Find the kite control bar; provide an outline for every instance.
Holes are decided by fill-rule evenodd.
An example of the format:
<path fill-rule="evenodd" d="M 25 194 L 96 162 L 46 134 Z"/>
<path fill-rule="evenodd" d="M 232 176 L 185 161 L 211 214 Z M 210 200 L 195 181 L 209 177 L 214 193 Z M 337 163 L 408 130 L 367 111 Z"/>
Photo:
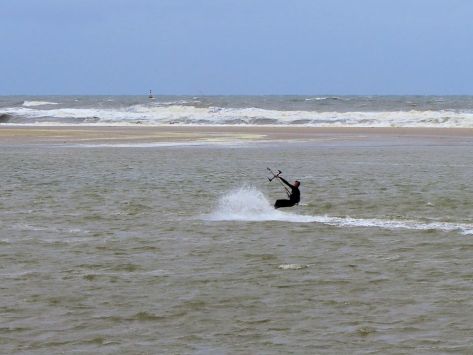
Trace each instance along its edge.
<path fill-rule="evenodd" d="M 267 169 L 273 176 L 272 178 L 268 177 L 268 179 L 270 182 L 276 178 L 279 178 L 279 175 L 282 174 L 281 170 L 278 170 L 277 174 L 275 173 L 268 167 Z M 291 194 L 291 193 L 287 187 L 278 179 L 278 180 L 285 190 L 289 198 Z"/>
<path fill-rule="evenodd" d="M 267 169 L 273 176 L 272 178 L 268 177 L 268 179 L 270 182 L 276 178 L 279 177 L 280 173 L 281 175 L 282 173 L 279 169 L 277 174 L 275 173 L 268 167 Z"/>

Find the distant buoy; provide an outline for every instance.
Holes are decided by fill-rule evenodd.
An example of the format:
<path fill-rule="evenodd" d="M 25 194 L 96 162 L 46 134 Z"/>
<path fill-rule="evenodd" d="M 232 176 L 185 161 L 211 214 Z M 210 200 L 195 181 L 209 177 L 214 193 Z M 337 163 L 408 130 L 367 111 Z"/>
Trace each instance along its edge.
<path fill-rule="evenodd" d="M 152 90 L 149 90 L 149 94 L 148 98 L 150 99 L 154 99 L 154 96 L 152 94 Z"/>

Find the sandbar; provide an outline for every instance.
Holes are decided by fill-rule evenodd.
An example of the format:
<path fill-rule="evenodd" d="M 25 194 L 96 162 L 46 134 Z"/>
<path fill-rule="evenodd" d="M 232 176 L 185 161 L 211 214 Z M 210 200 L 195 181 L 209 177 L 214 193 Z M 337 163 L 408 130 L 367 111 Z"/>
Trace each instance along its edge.
<path fill-rule="evenodd" d="M 0 125 L 0 145 L 45 144 L 94 144 L 113 143 L 120 144 L 174 142 L 208 142 L 245 141 L 249 142 L 268 141 L 329 141 L 346 142 L 374 140 L 399 140 L 413 142 L 426 142 L 448 144 L 473 143 L 473 128 L 376 128 L 354 127 L 318 127 L 288 126 L 181 126 L 173 125 L 151 126 L 77 126 Z"/>

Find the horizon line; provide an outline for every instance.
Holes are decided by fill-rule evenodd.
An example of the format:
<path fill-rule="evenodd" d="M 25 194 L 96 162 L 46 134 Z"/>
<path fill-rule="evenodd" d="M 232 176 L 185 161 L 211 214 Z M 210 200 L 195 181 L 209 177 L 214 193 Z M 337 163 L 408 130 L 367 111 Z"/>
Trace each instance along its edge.
<path fill-rule="evenodd" d="M 367 97 L 371 96 L 378 97 L 387 97 L 416 96 L 420 97 L 445 96 L 453 97 L 457 96 L 473 96 L 473 93 L 468 94 L 464 93 L 446 94 L 432 93 L 428 94 L 410 93 L 382 94 L 384 93 L 370 94 L 352 94 L 346 93 L 342 94 L 326 93 L 302 93 L 294 94 L 296 93 L 278 94 L 262 94 L 264 93 L 254 94 L 249 93 L 229 94 L 221 93 L 217 94 L 191 93 L 183 93 L 179 94 L 173 93 L 153 93 L 153 97 L 179 96 L 208 97 L 247 97 L 251 96 L 256 97 L 295 97 L 300 96 L 307 97 L 305 96 L 324 97 L 340 97 L 344 96 L 359 97 Z M 131 94 L 117 93 L 73 93 L 57 94 L 59 93 L 36 94 L 18 94 L 20 93 L 12 94 L 6 94 L 0 93 L 0 97 L 19 97 L 17 96 L 30 97 L 63 96 L 63 97 L 72 96 L 125 96 L 148 97 L 149 93 L 135 93 Z"/>

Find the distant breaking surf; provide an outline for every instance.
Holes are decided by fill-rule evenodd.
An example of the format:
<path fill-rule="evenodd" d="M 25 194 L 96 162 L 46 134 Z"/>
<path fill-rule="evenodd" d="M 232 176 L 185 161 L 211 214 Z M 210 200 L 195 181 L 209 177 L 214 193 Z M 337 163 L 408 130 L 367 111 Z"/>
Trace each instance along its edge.
<path fill-rule="evenodd" d="M 429 97 L 425 98 L 405 97 L 400 98 L 380 97 L 278 97 L 268 98 L 255 96 L 242 98 L 234 97 L 210 97 L 196 98 L 176 97 L 153 101 L 134 97 L 121 97 L 59 97 L 11 100 L 0 97 L 0 115 L 7 115 L 11 117 L 6 124 L 52 124 L 125 125 L 135 124 L 154 125 L 176 124 L 185 125 L 294 125 L 316 127 L 416 127 L 473 128 L 473 98 Z"/>
<path fill-rule="evenodd" d="M 190 106 L 175 105 L 151 107 L 139 105 L 124 109 L 78 108 L 64 108 L 42 109 L 33 107 L 38 106 L 57 105 L 53 103 L 47 103 L 31 102 L 19 108 L 9 108 L 2 110 L 7 114 L 23 118 L 22 123 L 33 123 L 43 121 L 47 118 L 49 122 L 70 122 L 75 119 L 76 123 L 86 122 L 105 125 L 110 124 L 132 124 L 137 123 L 153 125 L 166 124 L 173 124 L 228 125 L 234 124 L 247 125 L 300 125 L 318 127 L 460 127 L 466 128 L 473 127 L 473 112 L 429 111 L 416 111 L 345 112 L 291 111 L 270 110 L 257 108 L 221 108 L 217 107 L 205 108 Z"/>
<path fill-rule="evenodd" d="M 24 101 L 23 104 L 23 106 L 28 107 L 40 106 L 51 105 L 57 105 L 59 104 L 55 102 L 41 101 Z"/>
<path fill-rule="evenodd" d="M 444 222 L 434 222 L 426 223 L 419 221 L 409 220 L 365 219 L 346 217 L 337 217 L 318 215 L 303 215 L 274 209 L 262 192 L 253 187 L 247 186 L 228 192 L 219 199 L 217 206 L 213 212 L 203 217 L 204 220 L 211 221 L 232 221 L 253 222 L 278 221 L 296 223 L 318 223 L 343 228 L 372 227 L 393 230 L 399 229 L 416 230 L 435 230 L 448 232 L 457 231 L 465 235 L 473 235 L 473 224 L 463 224 Z"/>

